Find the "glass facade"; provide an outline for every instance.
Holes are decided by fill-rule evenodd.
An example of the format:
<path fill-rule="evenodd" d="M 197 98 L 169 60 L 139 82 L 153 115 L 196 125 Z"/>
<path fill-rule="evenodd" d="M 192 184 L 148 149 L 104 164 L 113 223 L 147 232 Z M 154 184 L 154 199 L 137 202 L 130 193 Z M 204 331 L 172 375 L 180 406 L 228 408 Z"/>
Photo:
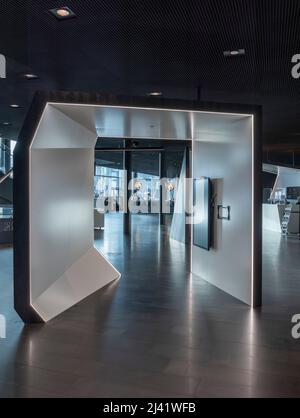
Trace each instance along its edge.
<path fill-rule="evenodd" d="M 8 172 L 12 168 L 13 164 L 13 152 L 15 147 L 16 141 L 8 141 L 0 137 L 0 177 Z M 0 199 L 0 219 L 7 218 L 13 218 L 12 195 L 12 184 L 8 184 L 9 179 L 4 181 L 1 188 Z"/>
<path fill-rule="evenodd" d="M 173 214 L 179 177 L 183 158 L 183 149 L 173 153 L 166 152 L 164 175 L 161 179 L 160 174 L 161 156 L 159 152 L 143 152 L 135 151 L 131 152 L 131 174 L 127 175 L 126 171 L 120 168 L 123 166 L 121 158 L 122 154 L 118 152 L 108 154 L 97 150 L 94 175 L 94 191 L 95 207 L 106 212 L 123 212 L 125 207 L 127 211 L 127 202 L 132 213 L 158 213 Z M 162 192 L 163 208 L 161 204 L 161 194 Z M 127 181 L 131 178 L 130 182 Z"/>

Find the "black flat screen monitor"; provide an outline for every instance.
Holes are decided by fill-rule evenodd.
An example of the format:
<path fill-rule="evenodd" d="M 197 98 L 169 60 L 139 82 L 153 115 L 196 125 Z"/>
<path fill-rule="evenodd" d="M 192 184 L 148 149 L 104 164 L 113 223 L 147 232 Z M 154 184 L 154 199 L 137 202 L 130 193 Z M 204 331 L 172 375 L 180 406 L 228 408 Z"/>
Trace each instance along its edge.
<path fill-rule="evenodd" d="M 202 177 L 204 178 L 194 179 L 193 190 L 194 213 L 193 234 L 193 241 L 194 245 L 204 249 L 209 250 L 211 246 L 211 210 L 212 190 L 211 179 Z"/>

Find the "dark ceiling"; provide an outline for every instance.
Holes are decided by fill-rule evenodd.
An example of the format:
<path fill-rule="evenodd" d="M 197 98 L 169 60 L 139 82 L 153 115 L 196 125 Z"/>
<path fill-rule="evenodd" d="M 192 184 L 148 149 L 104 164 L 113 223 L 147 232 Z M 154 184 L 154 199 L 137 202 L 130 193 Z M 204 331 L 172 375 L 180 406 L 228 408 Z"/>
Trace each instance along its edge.
<path fill-rule="evenodd" d="M 153 90 L 162 91 L 165 97 L 192 99 L 197 98 L 197 89 L 201 85 L 201 99 L 206 100 L 262 104 L 264 108 L 264 143 L 298 143 L 300 139 L 300 81 L 291 77 L 291 57 L 300 51 L 300 0 L 83 0 L 38 1 L 34 0 L 0 0 L 0 52 L 7 57 L 8 70 L 7 79 L 0 79 L 0 134 L 9 139 L 17 139 L 19 130 L 35 90 L 60 90 L 103 91 L 118 94 L 144 95 Z M 59 21 L 47 11 L 57 6 L 69 6 L 78 16 L 74 19 Z M 222 51 L 243 48 L 247 51 L 244 57 L 225 58 Z M 28 71 L 39 74 L 39 80 L 28 81 L 20 76 Z M 8 108 L 12 102 L 22 105 L 19 109 Z M 10 126 L 1 126 L 1 122 L 10 122 Z"/>

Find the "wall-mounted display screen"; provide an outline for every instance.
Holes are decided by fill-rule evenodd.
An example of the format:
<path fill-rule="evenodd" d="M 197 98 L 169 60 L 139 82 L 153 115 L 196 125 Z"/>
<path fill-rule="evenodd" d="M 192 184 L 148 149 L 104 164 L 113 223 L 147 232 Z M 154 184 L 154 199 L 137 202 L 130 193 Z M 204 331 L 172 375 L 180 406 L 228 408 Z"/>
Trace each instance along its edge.
<path fill-rule="evenodd" d="M 211 179 L 202 177 L 204 178 L 194 179 L 193 192 L 194 212 L 193 235 L 193 241 L 194 245 L 202 248 L 206 250 L 209 250 L 211 246 L 211 208 L 212 192 Z"/>
<path fill-rule="evenodd" d="M 300 187 L 288 187 L 286 196 L 288 200 L 296 200 L 300 194 Z"/>

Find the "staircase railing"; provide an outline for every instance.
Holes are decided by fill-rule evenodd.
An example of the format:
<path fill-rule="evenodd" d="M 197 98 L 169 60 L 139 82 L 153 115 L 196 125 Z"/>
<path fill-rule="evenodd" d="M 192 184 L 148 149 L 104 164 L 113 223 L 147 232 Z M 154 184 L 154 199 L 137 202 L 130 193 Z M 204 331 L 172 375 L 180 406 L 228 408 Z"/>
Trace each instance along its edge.
<path fill-rule="evenodd" d="M 0 184 L 2 183 L 8 178 L 12 175 L 13 171 L 13 155 L 12 155 L 10 147 L 9 147 L 0 141 Z"/>
<path fill-rule="evenodd" d="M 11 176 L 13 172 L 13 168 L 11 168 L 8 172 L 1 177 L 0 178 L 0 184 L 4 182 L 7 178 Z"/>

